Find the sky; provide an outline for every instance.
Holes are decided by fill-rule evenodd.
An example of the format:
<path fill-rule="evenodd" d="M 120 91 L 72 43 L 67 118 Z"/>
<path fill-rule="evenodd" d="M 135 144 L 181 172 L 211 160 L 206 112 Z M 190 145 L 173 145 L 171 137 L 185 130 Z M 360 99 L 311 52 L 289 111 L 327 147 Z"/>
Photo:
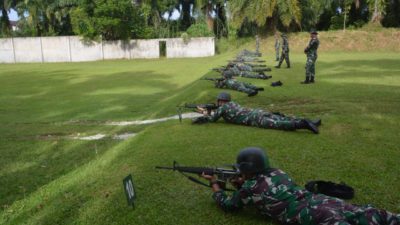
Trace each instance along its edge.
<path fill-rule="evenodd" d="M 12 9 L 9 11 L 8 17 L 9 15 L 9 20 L 14 21 L 20 20 L 19 19 L 19 18 L 16 11 Z M 2 15 L 1 11 L 0 13 L 0 17 Z"/>

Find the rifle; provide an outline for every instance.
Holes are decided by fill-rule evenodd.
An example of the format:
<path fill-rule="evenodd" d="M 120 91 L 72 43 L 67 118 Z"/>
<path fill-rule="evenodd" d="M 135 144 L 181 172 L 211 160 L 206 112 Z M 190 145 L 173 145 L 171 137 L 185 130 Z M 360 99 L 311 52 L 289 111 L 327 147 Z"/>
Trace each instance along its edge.
<path fill-rule="evenodd" d="M 211 114 L 211 111 L 217 109 L 218 107 L 217 105 L 213 103 L 199 104 L 190 104 L 186 103 L 182 106 L 178 106 L 178 116 L 181 123 L 182 121 L 182 108 L 195 109 L 197 109 L 199 107 L 201 108 L 205 108 L 207 110 L 208 114 Z"/>
<path fill-rule="evenodd" d="M 254 62 L 263 63 L 261 62 L 266 62 L 265 60 L 261 60 L 251 59 L 252 60 L 248 59 L 234 59 L 236 60 L 231 60 L 227 62 L 240 63 Z"/>
<path fill-rule="evenodd" d="M 202 80 L 218 81 L 222 81 L 226 79 L 224 78 L 202 78 Z"/>
<path fill-rule="evenodd" d="M 235 166 L 234 165 L 230 165 L 228 166 L 232 168 L 230 169 L 224 168 L 196 167 L 185 167 L 179 166 L 179 165 L 175 160 L 172 167 L 168 167 L 158 166 L 155 167 L 156 169 L 160 169 L 176 171 L 180 172 L 182 175 L 186 177 L 193 182 L 207 187 L 211 187 L 211 186 L 201 181 L 194 177 L 188 175 L 185 173 L 201 175 L 204 173 L 206 175 L 212 175 L 210 176 L 216 175 L 218 183 L 223 190 L 230 191 L 235 191 L 232 189 L 226 188 L 227 183 L 240 175 L 239 169 Z"/>
<path fill-rule="evenodd" d="M 212 68 L 213 72 L 214 71 L 220 72 L 225 70 L 226 68 L 222 66 L 217 68 Z"/>
<path fill-rule="evenodd" d="M 216 104 L 212 103 L 209 103 L 205 104 L 186 104 L 182 107 L 192 109 L 197 109 L 198 107 L 203 108 L 204 108 L 208 111 L 209 115 L 213 109 L 214 110 L 218 108 L 218 106 Z"/>

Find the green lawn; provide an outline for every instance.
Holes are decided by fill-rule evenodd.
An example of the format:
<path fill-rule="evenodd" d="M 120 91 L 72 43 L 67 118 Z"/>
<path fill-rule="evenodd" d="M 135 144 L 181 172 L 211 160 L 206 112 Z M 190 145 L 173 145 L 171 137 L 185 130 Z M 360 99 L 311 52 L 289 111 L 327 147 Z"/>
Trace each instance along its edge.
<path fill-rule="evenodd" d="M 103 125 L 108 121 L 118 121 L 157 118 L 176 114 L 176 106 L 188 102 L 211 102 L 220 91 L 214 88 L 211 82 L 198 80 L 203 76 L 216 77 L 209 69 L 224 63 L 234 54 L 229 53 L 209 58 L 190 59 L 114 61 L 62 64 L 36 64 L 0 65 L 0 224 L 233 224 L 274 224 L 250 210 L 234 214 L 227 214 L 218 209 L 211 199 L 211 190 L 197 185 L 178 174 L 168 171 L 155 171 L 155 165 L 171 165 L 174 159 L 184 165 L 213 166 L 232 163 L 238 151 L 245 146 L 260 146 L 266 149 L 273 165 L 287 171 L 299 185 L 304 185 L 308 180 L 321 179 L 347 183 L 355 188 L 356 196 L 353 202 L 360 204 L 368 203 L 400 213 L 400 138 L 400 59 L 398 53 L 344 52 L 320 52 L 317 67 L 317 84 L 305 86 L 298 83 L 304 79 L 304 54 L 292 54 L 293 69 L 272 70 L 273 79 L 268 81 L 241 79 L 265 87 L 265 91 L 251 98 L 241 93 L 230 91 L 236 101 L 243 105 L 262 108 L 289 114 L 313 118 L 323 118 L 319 136 L 306 131 L 288 132 L 232 125 L 223 123 L 200 125 L 192 125 L 188 119 L 181 124 L 175 120 L 157 124 L 121 127 Z M 72 140 L 63 137 L 74 135 L 91 135 L 102 133 L 109 136 L 126 132 L 138 132 L 137 136 L 124 141 L 108 138 L 94 141 Z M 135 210 L 127 206 L 121 179 L 132 173 L 138 196 Z M 280 79 L 285 85 L 273 88 L 269 84 Z M 271 54 L 265 58 L 270 66 L 275 63 Z"/>

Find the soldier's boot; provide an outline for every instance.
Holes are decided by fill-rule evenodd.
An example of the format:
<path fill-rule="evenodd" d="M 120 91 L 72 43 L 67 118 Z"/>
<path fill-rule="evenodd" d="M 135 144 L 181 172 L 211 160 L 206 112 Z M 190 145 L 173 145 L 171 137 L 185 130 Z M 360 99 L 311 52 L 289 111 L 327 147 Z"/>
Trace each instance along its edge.
<path fill-rule="evenodd" d="M 255 89 L 257 91 L 264 91 L 264 88 L 260 87 Z"/>
<path fill-rule="evenodd" d="M 287 63 L 287 68 L 288 68 L 292 67 L 290 66 L 290 62 Z"/>
<path fill-rule="evenodd" d="M 310 82 L 310 78 L 307 76 L 305 80 L 300 83 L 302 84 L 309 84 Z"/>
<path fill-rule="evenodd" d="M 272 78 L 272 76 L 270 75 L 260 74 L 259 78 L 261 79 L 265 79 L 263 80 L 268 79 Z"/>
<path fill-rule="evenodd" d="M 311 121 L 307 119 L 303 119 L 299 121 L 296 121 L 295 124 L 295 129 L 307 129 L 311 131 L 315 134 L 318 134 L 319 132 L 318 128 Z"/>
<path fill-rule="evenodd" d="M 311 77 L 310 82 L 311 83 L 315 83 L 314 78 L 315 77 Z"/>
<path fill-rule="evenodd" d="M 258 91 L 256 90 L 252 90 L 249 94 L 248 92 L 248 97 L 250 97 L 254 96 L 258 94 Z"/>
<path fill-rule="evenodd" d="M 320 119 L 316 119 L 311 121 L 314 125 L 318 127 L 322 124 L 322 120 Z"/>

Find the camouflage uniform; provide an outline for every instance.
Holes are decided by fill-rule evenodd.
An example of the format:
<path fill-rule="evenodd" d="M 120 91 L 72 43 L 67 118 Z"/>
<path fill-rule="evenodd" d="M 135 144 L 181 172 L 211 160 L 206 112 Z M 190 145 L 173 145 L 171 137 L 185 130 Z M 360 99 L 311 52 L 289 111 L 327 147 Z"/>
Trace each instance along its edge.
<path fill-rule="evenodd" d="M 279 61 L 280 57 L 279 56 L 280 43 L 279 38 L 276 38 L 275 41 L 275 45 L 276 57 L 276 61 Z"/>
<path fill-rule="evenodd" d="M 308 45 L 304 51 L 305 52 L 307 56 L 307 60 L 305 68 L 306 70 L 306 79 L 314 80 L 315 74 L 315 63 L 318 57 L 317 50 L 319 46 L 319 41 L 317 37 L 311 39 Z"/>
<path fill-rule="evenodd" d="M 277 66 L 278 69 L 281 65 L 283 61 L 284 60 L 285 60 L 288 68 L 290 68 L 289 51 L 289 44 L 286 36 L 282 36 L 283 42 L 282 46 L 282 50 L 281 57 Z"/>
<path fill-rule="evenodd" d="M 264 79 L 268 79 L 269 77 L 262 73 L 253 72 L 245 71 L 241 71 L 236 67 L 232 67 L 228 69 L 227 69 L 222 72 L 222 76 L 226 78 L 231 78 L 235 76 L 239 76 L 247 78 Z"/>
<path fill-rule="evenodd" d="M 285 224 L 295 224 L 312 225 L 316 224 L 337 225 L 346 225 L 350 224 L 365 225 L 396 225 L 400 224 L 400 214 L 396 215 L 387 211 L 376 209 L 369 205 L 365 206 L 358 206 L 347 203 L 340 199 L 326 196 L 321 194 L 314 194 L 294 184 L 287 174 L 278 169 L 268 169 L 268 171 L 253 178 L 245 181 L 241 188 L 235 192 L 230 198 L 222 191 L 214 192 L 213 198 L 221 208 L 227 211 L 233 211 L 241 208 L 245 205 L 255 205 L 261 214 L 277 220 Z"/>
<path fill-rule="evenodd" d="M 249 83 L 241 82 L 234 79 L 224 79 L 222 80 L 218 80 L 215 84 L 216 87 L 219 88 L 226 88 L 236 90 L 242 92 L 244 92 L 248 94 L 251 94 L 258 91 L 256 90 L 259 89 L 259 88 Z"/>
<path fill-rule="evenodd" d="M 232 101 L 231 101 L 218 108 L 212 116 L 207 117 L 209 122 L 215 122 L 222 117 L 226 122 L 231 123 L 243 125 L 253 126 L 262 128 L 266 128 L 286 130 L 296 130 L 295 123 L 298 119 L 290 117 L 287 117 L 281 114 L 276 114 L 258 109 L 250 109 L 242 107 L 238 104 Z"/>

